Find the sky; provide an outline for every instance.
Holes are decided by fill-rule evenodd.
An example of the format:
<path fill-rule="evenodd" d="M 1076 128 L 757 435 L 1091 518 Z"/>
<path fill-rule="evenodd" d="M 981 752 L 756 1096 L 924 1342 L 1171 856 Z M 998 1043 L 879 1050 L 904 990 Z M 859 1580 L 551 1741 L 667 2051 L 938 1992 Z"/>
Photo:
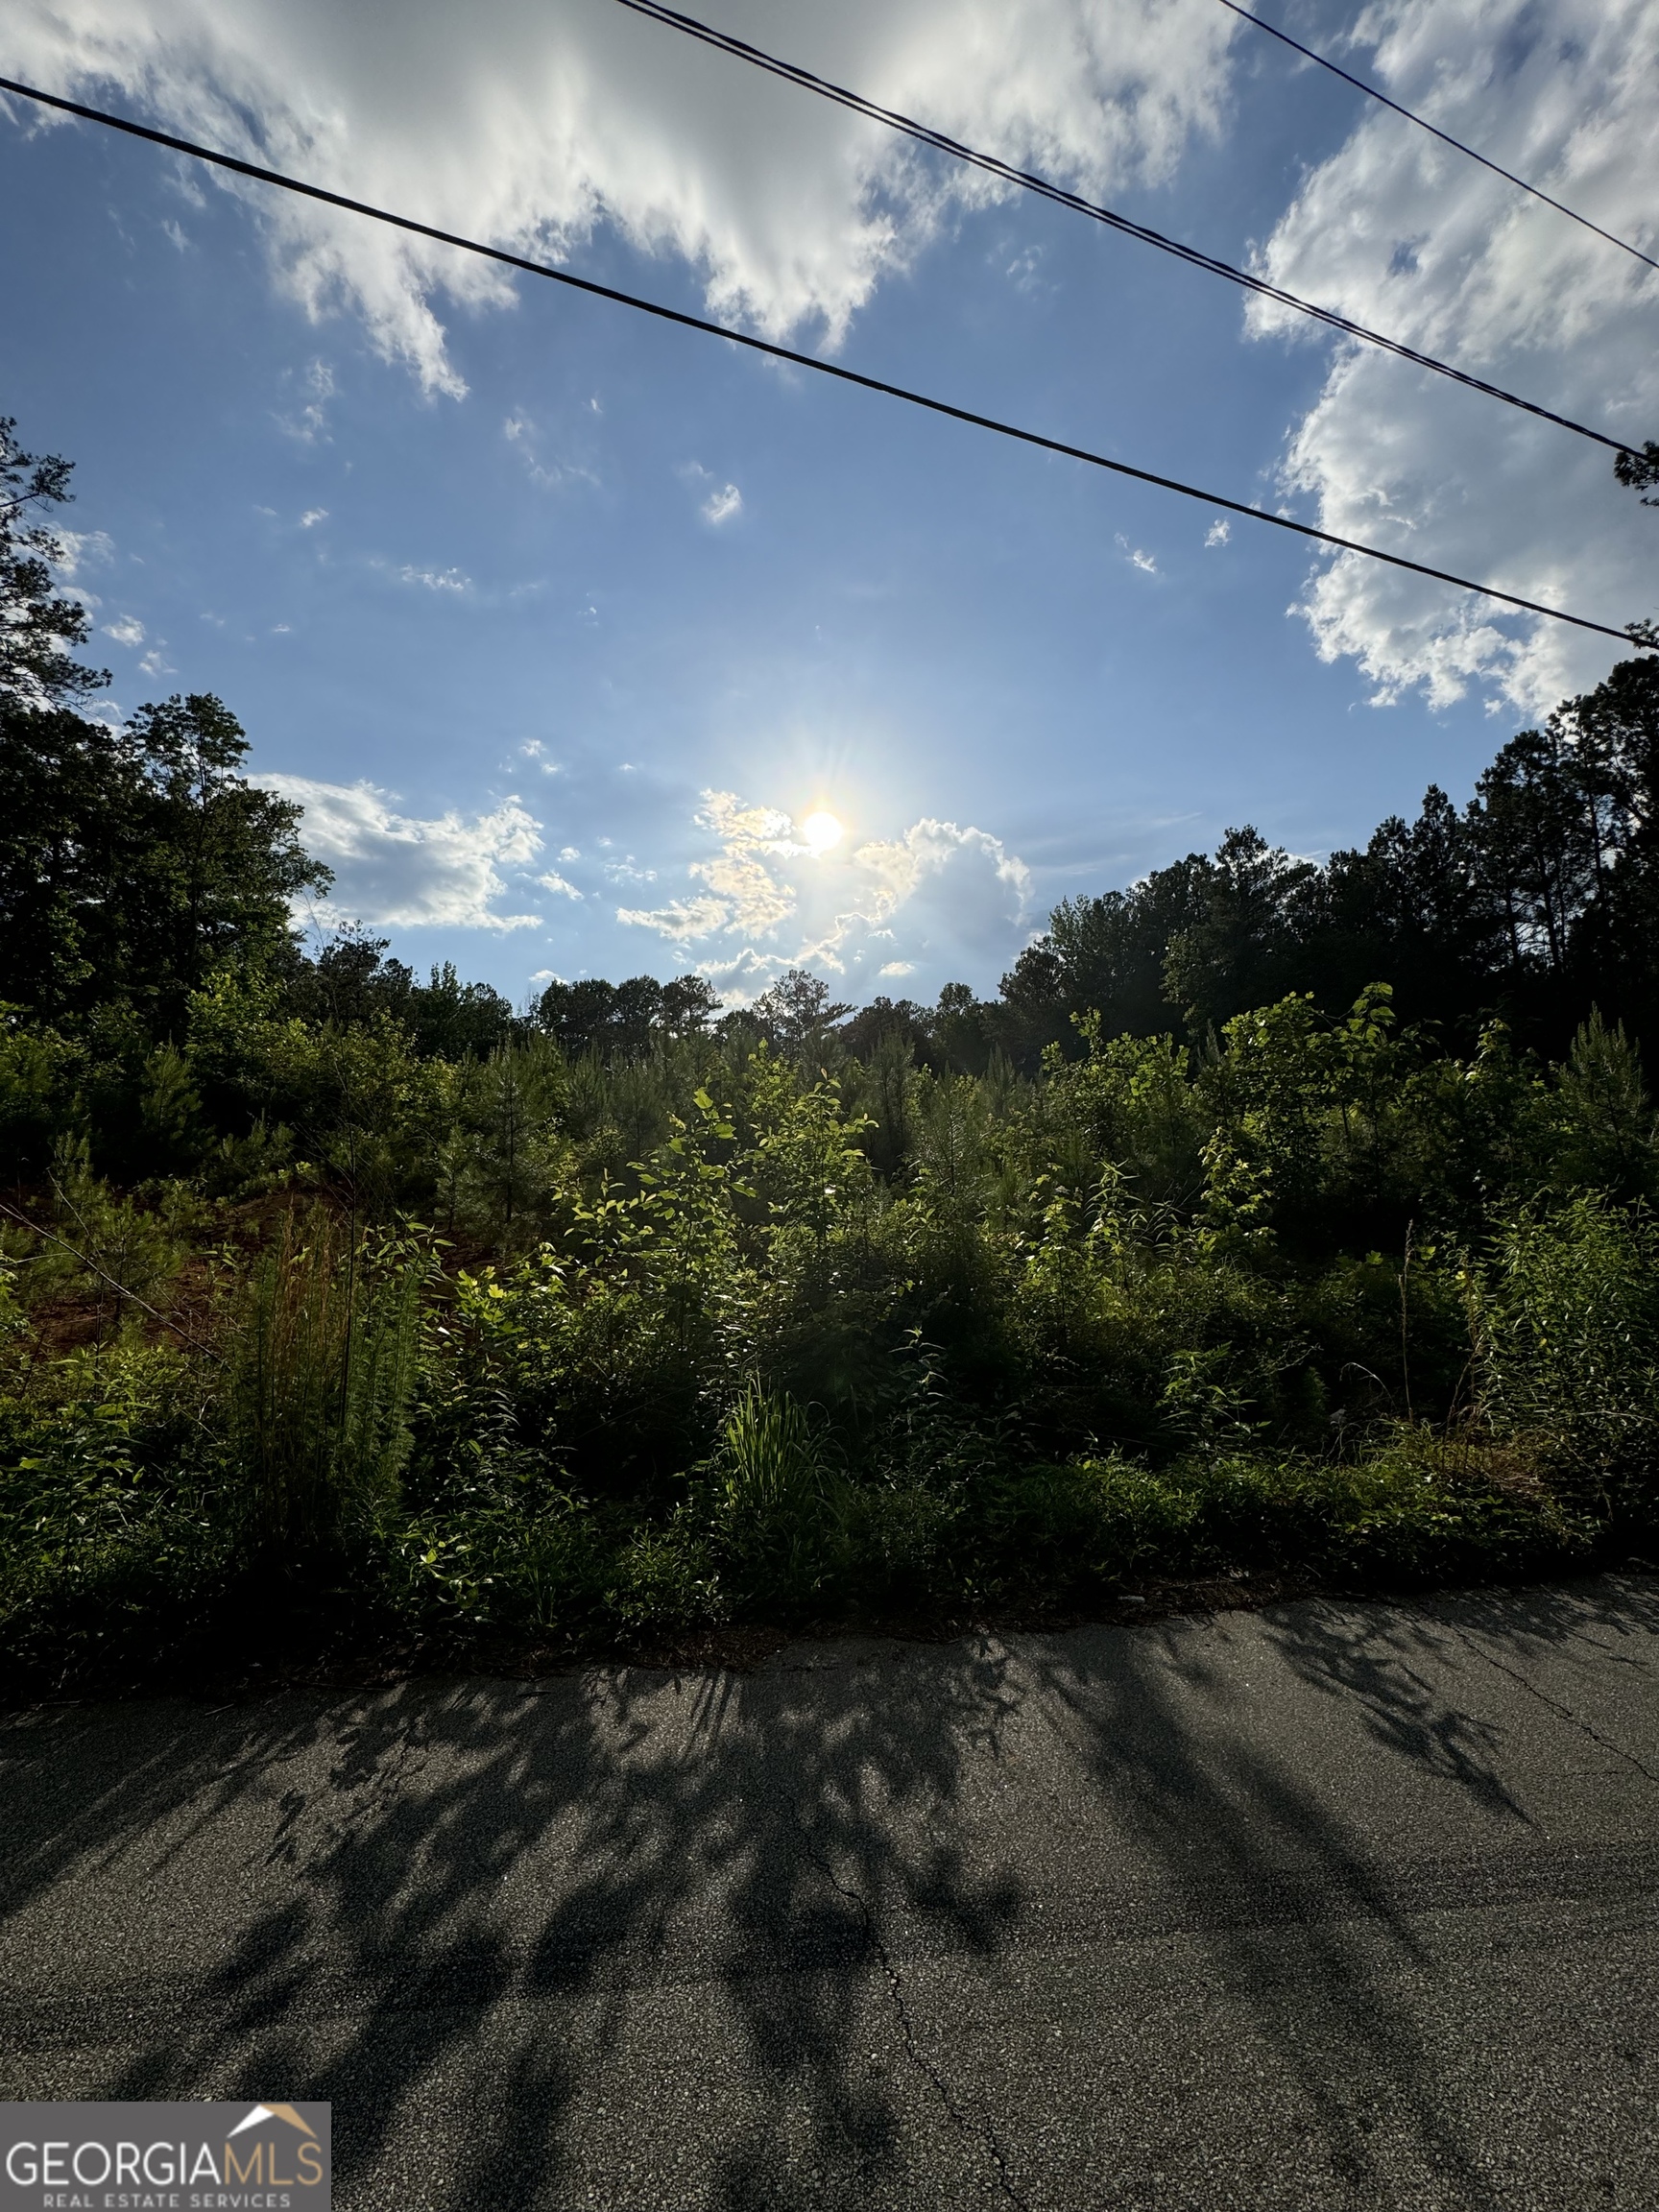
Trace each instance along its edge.
<path fill-rule="evenodd" d="M 303 805 L 304 840 L 336 873 L 314 926 L 361 921 L 419 969 L 445 959 L 524 1003 L 549 977 L 701 972 L 733 1004 L 803 963 L 853 1001 L 995 986 L 1059 899 L 1117 887 L 1247 821 L 1301 855 L 1358 842 L 1435 781 L 1462 800 L 1503 739 L 1606 673 L 1620 647 L 1013 444 L 217 172 L 0 100 L 0 404 L 27 445 L 77 462 L 67 579 L 90 608 L 113 712 L 180 690 L 218 693 L 248 729 L 252 774 Z M 1617 626 L 1655 612 L 1659 517 L 1614 483 L 1607 450 L 1375 351 L 1357 349 L 1081 218 L 1014 191 L 601 0 L 8 0 L 0 71 L 854 368 Z M 1200 0 L 704 0 L 719 26 L 1618 438 L 1659 437 L 1659 276 Z M 1650 127 L 1659 0 L 1279 0 L 1262 12 L 1620 235 L 1659 254 L 1659 140 Z"/>

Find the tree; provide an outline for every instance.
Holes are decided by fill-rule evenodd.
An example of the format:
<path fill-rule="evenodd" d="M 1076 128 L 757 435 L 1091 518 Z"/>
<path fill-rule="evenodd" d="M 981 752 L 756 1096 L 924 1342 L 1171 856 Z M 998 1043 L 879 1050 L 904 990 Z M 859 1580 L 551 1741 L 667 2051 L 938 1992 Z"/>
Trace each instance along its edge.
<path fill-rule="evenodd" d="M 646 974 L 613 985 L 602 978 L 549 982 L 537 1003 L 532 1020 L 556 1040 L 566 1058 L 578 1058 L 592 1050 L 604 1057 L 640 1058 L 649 1053 L 658 1038 L 682 1039 L 704 1034 L 718 1011 L 718 999 L 705 978 L 694 975 L 675 977 L 665 985 Z"/>
<path fill-rule="evenodd" d="M 1646 493 L 1647 488 L 1659 484 L 1659 444 L 1648 440 L 1640 451 L 1629 449 L 1618 453 L 1614 465 L 1615 473 L 1619 482 L 1626 487 Z M 1659 507 L 1659 500 L 1644 496 L 1643 504 Z"/>
<path fill-rule="evenodd" d="M 69 503 L 68 482 L 73 465 L 57 456 L 31 456 L 17 444 L 15 419 L 0 417 L 0 709 L 60 708 L 108 684 L 108 671 L 91 669 L 76 661 L 66 648 L 84 644 L 90 625 L 84 606 L 56 590 L 52 569 L 64 559 L 64 547 L 38 517 L 46 507 Z"/>
<path fill-rule="evenodd" d="M 1415 822 L 1394 815 L 1382 823 L 1363 849 L 1335 851 L 1300 903 L 1304 949 L 1296 980 L 1329 1015 L 1351 1004 L 1370 981 L 1388 979 L 1407 1020 L 1468 1022 L 1491 1005 L 1494 976 L 1504 969 L 1503 929 L 1486 886 L 1477 823 L 1463 816 L 1441 788 L 1431 784 Z"/>
<path fill-rule="evenodd" d="M 674 1040 L 705 1035 L 719 1016 L 720 1001 L 711 985 L 701 975 L 689 974 L 672 978 L 662 989 L 661 1022 L 665 1034 Z"/>
<path fill-rule="evenodd" d="M 579 1059 L 591 1048 L 601 1048 L 615 998 L 615 987 L 603 978 L 584 978 L 571 983 L 557 978 L 547 984 L 534 1009 L 533 1020 L 555 1040 L 567 1059 Z"/>
<path fill-rule="evenodd" d="M 129 728 L 142 757 L 145 789 L 140 864 L 133 874 L 132 940 L 135 993 L 148 992 L 166 1026 L 177 1026 L 187 998 L 215 967 L 230 959 L 260 964 L 291 952 L 291 902 L 301 891 L 326 887 L 332 873 L 306 854 L 298 835 L 302 808 L 248 781 L 239 772 L 250 746 L 238 720 L 212 695 L 175 696 L 161 705 L 142 707 Z"/>
<path fill-rule="evenodd" d="M 251 783 L 237 772 L 249 747 L 240 726 L 216 698 L 195 695 L 143 708 L 125 728 L 111 728 L 62 709 L 0 711 L 0 997 L 55 1022 L 82 1020 L 100 1003 L 125 1002 L 156 1037 L 181 1035 L 187 1001 L 215 967 L 229 961 L 282 964 L 294 958 L 289 903 L 300 890 L 327 884 L 330 871 L 305 854 L 299 838 L 300 808 Z"/>
<path fill-rule="evenodd" d="M 1030 1066 L 1046 1044 L 1059 1043 L 1069 1051 L 1079 1049 L 1072 1017 L 1098 1012 L 1103 1036 L 1154 1034 L 1179 1023 L 1180 1008 L 1166 997 L 1166 961 L 1172 942 L 1203 916 L 1203 880 L 1213 864 L 1202 854 L 1190 854 L 1130 887 L 1091 898 L 1067 898 L 1052 912 L 1047 932 L 1025 949 L 1001 985 L 1002 1006 L 993 1023 L 997 1039 L 1016 1061 Z"/>
<path fill-rule="evenodd" d="M 792 1056 L 807 1059 L 824 1053 L 830 1029 L 852 1012 L 851 1004 L 831 1001 L 830 985 L 804 969 L 792 968 L 784 972 L 756 1001 L 750 1011 L 765 1035 Z"/>
<path fill-rule="evenodd" d="M 339 1026 L 366 1023 L 382 1012 L 407 1022 L 414 984 L 413 971 L 402 962 L 387 958 L 391 940 L 373 934 L 358 922 L 338 923 L 329 939 L 292 979 L 287 996 L 292 1008 L 304 1017 L 330 1022 Z"/>
<path fill-rule="evenodd" d="M 432 967 L 427 985 L 411 984 L 401 1018 L 412 1027 L 420 1053 L 455 1060 L 485 1058 L 508 1045 L 517 1027 L 510 1001 L 492 986 L 481 982 L 462 983 L 452 962 Z M 387 962 L 388 969 L 398 970 L 402 963 Z"/>
<path fill-rule="evenodd" d="M 1302 928 L 1299 909 L 1314 887 L 1319 871 L 1268 843 L 1253 827 L 1227 830 L 1214 858 L 1193 867 L 1185 897 L 1193 918 L 1170 936 L 1163 966 L 1163 994 L 1167 1002 L 1181 1008 L 1189 1026 L 1199 1035 L 1243 1009 L 1274 1001 L 1293 983 Z"/>
<path fill-rule="evenodd" d="M 844 1022 L 838 1032 L 838 1043 L 848 1055 L 868 1062 L 882 1045 L 892 1039 L 918 1063 L 924 1066 L 931 1061 L 931 1023 L 926 1010 L 909 999 L 896 1001 L 881 994 Z"/>
<path fill-rule="evenodd" d="M 1620 1015 L 1651 1045 L 1659 1045 L 1659 661 L 1647 657 L 1622 661 L 1596 689 L 1564 705 L 1557 717 L 1594 765 L 1598 784 L 1605 794 L 1595 896 L 1574 921 L 1572 968 L 1580 1008 L 1594 1001 L 1604 1013 Z"/>
<path fill-rule="evenodd" d="M 195 694 L 141 709 L 125 727 L 77 714 L 73 707 L 109 680 L 71 656 L 88 636 L 85 609 L 55 589 L 53 571 L 64 550 L 38 516 L 69 499 L 70 463 L 23 451 L 11 418 L 0 419 L 0 998 L 50 1022 L 84 1020 L 97 1005 L 125 1005 L 152 1038 L 181 1036 L 188 997 L 226 959 L 293 961 L 288 903 L 301 888 L 326 884 L 330 873 L 306 855 L 298 838 L 299 807 L 249 782 L 239 772 L 249 747 L 239 724 L 215 697 Z"/>
<path fill-rule="evenodd" d="M 930 1025 L 934 1053 L 947 1070 L 978 1076 L 985 1072 L 992 1053 L 992 1033 L 987 1018 L 990 1010 L 980 1005 L 970 986 L 960 982 L 949 982 L 942 987 Z"/>

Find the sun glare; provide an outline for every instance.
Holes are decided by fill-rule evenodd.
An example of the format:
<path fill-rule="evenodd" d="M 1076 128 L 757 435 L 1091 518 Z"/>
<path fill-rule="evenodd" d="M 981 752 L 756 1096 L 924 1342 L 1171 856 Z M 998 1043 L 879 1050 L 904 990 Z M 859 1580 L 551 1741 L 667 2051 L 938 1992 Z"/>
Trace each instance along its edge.
<path fill-rule="evenodd" d="M 843 825 L 833 813 L 820 808 L 806 816 L 800 825 L 804 842 L 814 854 L 826 854 L 840 841 L 844 833 Z"/>

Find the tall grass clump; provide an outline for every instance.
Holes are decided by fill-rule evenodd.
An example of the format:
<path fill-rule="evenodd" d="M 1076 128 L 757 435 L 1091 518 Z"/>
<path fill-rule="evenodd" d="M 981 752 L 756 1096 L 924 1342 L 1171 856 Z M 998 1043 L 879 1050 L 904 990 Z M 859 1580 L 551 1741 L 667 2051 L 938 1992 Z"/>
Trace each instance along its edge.
<path fill-rule="evenodd" d="M 715 1500 L 714 1525 L 733 1580 L 745 1599 L 800 1607 L 827 1589 L 838 1562 L 838 1481 L 825 1440 L 803 1407 L 786 1394 L 772 1393 L 751 1381 L 726 1418 L 710 1465 Z"/>
<path fill-rule="evenodd" d="M 252 1531 L 259 1544 L 302 1551 L 327 1547 L 380 1526 L 397 1505 L 412 1442 L 411 1412 L 418 1374 L 425 1259 L 396 1241 L 361 1239 L 320 1206 L 303 1215 L 288 1214 L 250 1280 L 231 1347 L 227 1382 L 228 1443 L 246 1494 Z"/>

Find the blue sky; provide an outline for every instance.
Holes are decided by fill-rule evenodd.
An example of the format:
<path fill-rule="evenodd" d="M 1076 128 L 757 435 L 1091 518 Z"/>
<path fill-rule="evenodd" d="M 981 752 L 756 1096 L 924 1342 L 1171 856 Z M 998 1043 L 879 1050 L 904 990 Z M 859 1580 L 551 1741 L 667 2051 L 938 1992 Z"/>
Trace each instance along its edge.
<path fill-rule="evenodd" d="M 89 595 L 121 708 L 180 688 L 218 691 L 249 728 L 255 770 L 304 802 L 309 834 L 337 868 L 336 911 L 375 924 L 417 965 L 446 957 L 521 1000 L 541 976 L 700 970 L 738 997 L 803 956 L 849 996 L 932 995 L 952 976 L 989 991 L 1059 896 L 1119 884 L 1246 819 L 1301 854 L 1358 839 L 1435 779 L 1460 798 L 1507 732 L 1609 665 L 1617 650 L 1344 565 L 1308 596 L 1315 565 L 1291 540 L 1173 499 L 527 280 L 493 297 L 444 256 L 412 270 L 385 243 L 220 187 L 156 151 L 83 127 L 41 129 L 15 107 L 0 128 L 4 280 L 0 400 L 30 445 L 78 461 L 74 583 Z M 499 237 L 537 235 L 586 275 L 781 334 L 878 375 L 1621 622 L 1652 609 L 1652 524 L 1592 449 L 1404 367 L 1248 325 L 1237 292 L 1035 201 L 965 197 L 939 163 L 903 161 L 873 130 L 595 0 L 538 13 L 486 6 L 465 77 L 436 13 L 383 70 L 354 50 L 420 11 L 86 0 L 48 12 L 26 0 L 0 37 L 5 68 L 228 143 L 252 117 L 302 173 Z M 1128 9 L 1036 0 L 985 16 L 970 0 L 913 0 L 827 37 L 809 8 L 750 0 L 718 21 L 1080 182 L 1169 230 L 1632 437 L 1659 433 L 1654 277 L 1403 139 L 1401 127 L 1199 0 L 1142 0 L 1149 45 L 1114 53 Z M 1654 5 L 1399 0 L 1345 54 L 1629 234 L 1654 201 L 1652 134 L 1620 87 L 1659 37 Z M 1319 5 L 1283 18 L 1335 47 L 1356 11 Z M 560 111 L 501 88 L 534 74 L 579 89 Z M 816 809 L 844 827 L 821 854 L 800 829 Z"/>

